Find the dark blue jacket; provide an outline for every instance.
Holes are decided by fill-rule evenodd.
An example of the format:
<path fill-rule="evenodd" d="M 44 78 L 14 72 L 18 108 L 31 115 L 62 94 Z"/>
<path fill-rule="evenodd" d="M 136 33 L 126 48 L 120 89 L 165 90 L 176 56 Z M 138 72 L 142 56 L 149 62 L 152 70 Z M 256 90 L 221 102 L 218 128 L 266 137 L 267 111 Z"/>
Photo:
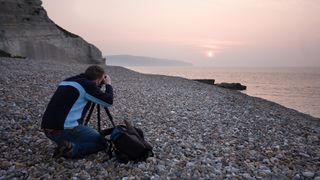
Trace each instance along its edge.
<path fill-rule="evenodd" d="M 52 97 L 47 107 L 42 119 L 41 128 L 46 129 L 55 129 L 60 130 L 67 129 L 71 129 L 83 123 L 84 117 L 90 106 L 91 102 L 96 103 L 105 107 L 110 107 L 113 103 L 113 90 L 111 85 L 106 85 L 106 91 L 105 93 L 100 90 L 93 81 L 88 80 L 84 74 L 81 74 L 76 76 L 68 78 L 60 83 L 56 91 Z"/>

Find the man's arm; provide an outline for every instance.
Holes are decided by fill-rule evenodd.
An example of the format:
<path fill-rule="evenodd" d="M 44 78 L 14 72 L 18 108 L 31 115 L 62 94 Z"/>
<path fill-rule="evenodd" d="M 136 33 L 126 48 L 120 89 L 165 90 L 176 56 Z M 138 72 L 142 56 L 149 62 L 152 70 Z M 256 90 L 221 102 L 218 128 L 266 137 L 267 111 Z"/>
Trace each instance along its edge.
<path fill-rule="evenodd" d="M 105 107 L 110 107 L 113 103 L 113 89 L 111 85 L 110 84 L 106 84 L 106 89 L 105 93 L 100 90 L 93 82 L 87 90 L 87 92 L 85 96 L 86 99 L 93 102 L 94 103 L 96 103 Z"/>

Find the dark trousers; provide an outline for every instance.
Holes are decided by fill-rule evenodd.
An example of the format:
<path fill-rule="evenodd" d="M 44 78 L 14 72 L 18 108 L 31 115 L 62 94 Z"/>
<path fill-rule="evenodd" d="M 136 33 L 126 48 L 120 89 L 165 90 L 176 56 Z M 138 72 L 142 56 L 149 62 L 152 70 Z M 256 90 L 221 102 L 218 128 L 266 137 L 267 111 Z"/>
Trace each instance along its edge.
<path fill-rule="evenodd" d="M 72 158 L 78 158 L 106 149 L 108 146 L 107 140 L 96 131 L 96 130 L 89 127 L 81 125 L 73 129 L 67 129 L 62 131 L 58 133 L 46 133 L 46 136 L 53 141 L 58 144 L 64 141 L 69 141 L 73 146 L 72 154 Z"/>

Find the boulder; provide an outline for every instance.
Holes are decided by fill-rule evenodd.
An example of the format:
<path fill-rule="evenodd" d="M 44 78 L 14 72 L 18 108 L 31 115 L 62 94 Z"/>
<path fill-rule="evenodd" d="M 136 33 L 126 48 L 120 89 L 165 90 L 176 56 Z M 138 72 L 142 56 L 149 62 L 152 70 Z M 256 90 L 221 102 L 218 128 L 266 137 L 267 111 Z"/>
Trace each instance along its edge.
<path fill-rule="evenodd" d="M 93 45 L 87 42 L 79 36 L 72 33 L 55 24 L 47 15 L 45 9 L 41 6 L 42 4 L 41 0 L 0 0 L 0 50 L 9 54 L 13 57 L 17 56 L 20 57 L 25 57 L 38 60 L 56 60 L 69 62 L 92 63 L 102 63 L 103 61 L 101 51 Z"/>
<path fill-rule="evenodd" d="M 222 82 L 224 83 L 216 84 L 215 85 L 220 87 L 229 89 L 234 90 L 246 90 L 247 87 L 243 85 L 240 84 L 242 83 L 228 83 Z"/>
<path fill-rule="evenodd" d="M 214 85 L 215 81 L 214 79 L 192 79 L 195 81 L 201 82 L 207 84 Z"/>

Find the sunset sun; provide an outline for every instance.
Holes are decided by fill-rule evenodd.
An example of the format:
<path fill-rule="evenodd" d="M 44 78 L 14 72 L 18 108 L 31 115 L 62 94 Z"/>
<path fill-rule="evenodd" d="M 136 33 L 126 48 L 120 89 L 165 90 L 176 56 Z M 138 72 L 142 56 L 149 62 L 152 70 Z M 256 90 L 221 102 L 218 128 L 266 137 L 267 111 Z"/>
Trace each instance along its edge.
<path fill-rule="evenodd" d="M 213 57 L 213 52 L 212 51 L 208 51 L 207 54 L 207 55 L 209 58 Z"/>

